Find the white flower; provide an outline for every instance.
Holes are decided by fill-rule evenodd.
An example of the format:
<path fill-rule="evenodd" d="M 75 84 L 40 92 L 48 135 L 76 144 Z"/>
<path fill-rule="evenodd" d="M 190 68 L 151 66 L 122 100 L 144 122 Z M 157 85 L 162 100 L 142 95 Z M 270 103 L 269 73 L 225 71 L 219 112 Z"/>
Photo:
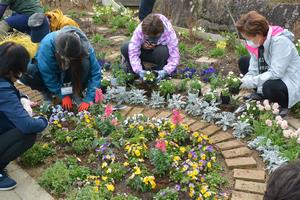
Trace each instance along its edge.
<path fill-rule="evenodd" d="M 274 103 L 272 106 L 273 111 L 274 110 L 279 109 L 279 104 L 278 103 Z"/>
<path fill-rule="evenodd" d="M 271 106 L 269 105 L 265 105 L 265 109 L 266 111 L 270 111 L 271 110 Z"/>
<path fill-rule="evenodd" d="M 288 129 L 290 130 L 285 130 L 284 129 L 283 134 L 285 138 L 289 138 L 291 136 L 292 130 Z"/>
<path fill-rule="evenodd" d="M 282 121 L 283 120 L 281 116 L 276 116 L 275 120 L 278 121 Z"/>
<path fill-rule="evenodd" d="M 279 109 L 275 109 L 271 112 L 276 115 L 279 113 Z"/>
<path fill-rule="evenodd" d="M 231 70 L 228 74 L 229 76 L 234 75 L 234 72 L 232 71 Z"/>
<path fill-rule="evenodd" d="M 265 122 L 267 126 L 272 127 L 272 120 L 268 119 L 265 121 Z"/>
<path fill-rule="evenodd" d="M 297 140 L 297 143 L 300 144 L 300 136 Z"/>
<path fill-rule="evenodd" d="M 237 82 L 239 80 L 237 78 L 233 78 L 233 82 Z"/>
<path fill-rule="evenodd" d="M 296 132 L 292 132 L 291 134 L 291 138 L 298 138 L 298 136 Z"/>
<path fill-rule="evenodd" d="M 264 106 L 260 105 L 257 106 L 260 111 L 263 111 L 264 110 Z"/>
<path fill-rule="evenodd" d="M 282 120 L 281 125 L 280 125 L 283 130 L 288 128 L 288 122 L 286 120 Z"/>
<path fill-rule="evenodd" d="M 265 106 L 269 105 L 269 100 L 267 99 L 266 98 L 263 102 L 264 107 Z"/>

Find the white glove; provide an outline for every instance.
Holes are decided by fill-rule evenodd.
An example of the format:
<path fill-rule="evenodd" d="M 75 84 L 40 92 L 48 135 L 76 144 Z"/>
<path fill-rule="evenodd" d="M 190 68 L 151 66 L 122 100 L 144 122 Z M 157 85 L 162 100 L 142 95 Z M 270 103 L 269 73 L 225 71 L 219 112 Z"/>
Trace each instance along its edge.
<path fill-rule="evenodd" d="M 31 101 L 29 99 L 25 98 L 21 98 L 21 101 L 20 99 L 22 106 L 23 104 L 24 109 L 26 110 L 30 117 L 31 116 L 32 117 L 33 116 L 33 112 L 31 107 L 30 104 L 31 106 Z"/>
<path fill-rule="evenodd" d="M 254 77 L 250 76 L 246 76 L 241 79 L 242 85 L 241 83 L 240 89 L 244 88 L 248 89 L 252 89 L 257 87 L 256 86 L 255 82 Z"/>

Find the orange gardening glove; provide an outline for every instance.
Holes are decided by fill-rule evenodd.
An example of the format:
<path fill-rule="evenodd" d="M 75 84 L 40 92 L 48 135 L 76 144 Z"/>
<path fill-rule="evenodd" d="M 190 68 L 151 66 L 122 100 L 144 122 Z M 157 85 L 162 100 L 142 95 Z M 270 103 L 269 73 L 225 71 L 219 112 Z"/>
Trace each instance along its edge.
<path fill-rule="evenodd" d="M 87 111 L 90 105 L 89 103 L 83 102 L 82 102 L 79 107 L 78 110 L 78 112 L 85 111 Z"/>
<path fill-rule="evenodd" d="M 62 107 L 65 109 L 70 111 L 72 108 L 72 100 L 70 96 L 65 96 L 62 100 Z"/>

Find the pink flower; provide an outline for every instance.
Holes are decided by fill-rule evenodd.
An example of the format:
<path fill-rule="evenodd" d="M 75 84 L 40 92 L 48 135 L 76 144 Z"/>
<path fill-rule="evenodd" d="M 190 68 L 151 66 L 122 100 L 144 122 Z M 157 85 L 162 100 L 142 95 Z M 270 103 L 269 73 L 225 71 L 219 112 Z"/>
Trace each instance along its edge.
<path fill-rule="evenodd" d="M 111 120 L 111 124 L 114 126 L 117 126 L 118 124 L 118 120 L 114 118 L 114 119 Z"/>
<path fill-rule="evenodd" d="M 300 144 L 300 136 L 297 140 L 297 143 Z"/>
<path fill-rule="evenodd" d="M 105 116 L 106 118 L 110 117 L 113 112 L 112 106 L 109 104 L 107 104 L 105 108 Z"/>
<path fill-rule="evenodd" d="M 99 103 L 103 102 L 104 98 L 104 96 L 102 90 L 98 88 L 96 88 L 95 95 L 95 103 Z"/>
<path fill-rule="evenodd" d="M 273 109 L 272 113 L 276 115 L 279 113 L 279 109 Z"/>
<path fill-rule="evenodd" d="M 173 124 L 178 125 L 183 119 L 183 117 L 181 116 L 179 111 L 175 109 L 173 111 L 172 119 L 171 119 Z"/>
<path fill-rule="evenodd" d="M 155 147 L 163 152 L 167 151 L 166 150 L 166 142 L 163 140 L 158 140 L 156 143 Z"/>
<path fill-rule="evenodd" d="M 275 120 L 278 121 L 282 121 L 283 120 L 281 116 L 276 116 Z"/>
<path fill-rule="evenodd" d="M 298 137 L 300 137 L 300 128 L 298 128 L 295 132 L 297 133 Z"/>
<path fill-rule="evenodd" d="M 267 119 L 265 122 L 267 126 L 272 127 L 272 120 Z"/>
<path fill-rule="evenodd" d="M 272 106 L 273 111 L 274 110 L 278 110 L 279 108 L 279 104 L 278 103 L 274 103 Z"/>
<path fill-rule="evenodd" d="M 292 131 L 293 130 L 283 130 L 283 134 L 285 138 L 290 138 Z"/>
<path fill-rule="evenodd" d="M 258 109 L 261 111 L 265 110 L 264 109 L 264 106 L 263 106 L 259 104 L 258 106 L 257 104 Z"/>
<path fill-rule="evenodd" d="M 264 107 L 265 106 L 269 105 L 269 100 L 267 99 L 266 98 L 263 102 Z"/>
<path fill-rule="evenodd" d="M 292 132 L 291 134 L 291 138 L 298 138 L 298 136 L 296 132 Z"/>
<path fill-rule="evenodd" d="M 270 111 L 271 110 L 271 106 L 269 105 L 265 105 L 265 109 L 266 111 Z"/>
<path fill-rule="evenodd" d="M 280 125 L 283 130 L 287 129 L 288 127 L 288 122 L 286 120 L 282 120 L 281 125 Z"/>

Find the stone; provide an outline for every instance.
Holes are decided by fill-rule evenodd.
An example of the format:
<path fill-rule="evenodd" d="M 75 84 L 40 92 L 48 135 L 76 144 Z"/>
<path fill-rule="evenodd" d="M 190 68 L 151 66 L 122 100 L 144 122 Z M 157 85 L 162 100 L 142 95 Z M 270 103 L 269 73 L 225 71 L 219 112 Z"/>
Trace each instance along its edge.
<path fill-rule="evenodd" d="M 300 120 L 295 118 L 291 116 L 290 117 L 289 115 L 287 120 L 290 126 L 291 126 L 295 129 L 298 130 L 296 129 L 300 128 Z"/>
<path fill-rule="evenodd" d="M 106 27 L 98 26 L 99 27 L 95 27 L 95 32 L 101 34 L 107 33 L 110 32 L 110 29 Z"/>
<path fill-rule="evenodd" d="M 0 193 L 1 193 L 0 197 L 1 195 L 0 199 L 3 200 L 22 200 L 20 196 L 18 196 L 18 194 L 13 190 L 9 190 L 11 191 L 1 191 Z"/>
<path fill-rule="evenodd" d="M 254 194 L 242 192 L 234 191 L 233 190 L 231 200 L 263 200 L 263 195 Z"/>
<path fill-rule="evenodd" d="M 126 115 L 130 112 L 133 107 L 129 106 L 126 107 L 126 108 L 120 111 L 121 115 L 125 117 L 126 117 Z"/>
<path fill-rule="evenodd" d="M 241 147 L 239 148 L 223 151 L 222 152 L 222 156 L 223 154 L 224 158 L 230 158 L 241 157 L 251 155 L 252 151 L 249 148 L 245 147 Z"/>
<path fill-rule="evenodd" d="M 170 117 L 172 113 L 169 111 L 164 111 L 160 112 L 157 116 L 154 117 L 157 118 L 159 119 L 160 118 L 169 118 Z"/>
<path fill-rule="evenodd" d="M 210 66 L 210 65 L 215 63 L 219 60 L 218 59 L 205 57 L 201 57 L 195 61 L 196 63 L 202 66 Z"/>
<path fill-rule="evenodd" d="M 254 158 L 252 157 L 239 157 L 241 158 L 237 158 L 225 159 L 225 162 L 227 166 L 229 169 L 238 168 L 252 168 L 257 166 L 257 164 Z"/>
<path fill-rule="evenodd" d="M 196 122 L 190 126 L 190 130 L 193 132 L 198 131 L 201 129 L 205 128 L 206 127 L 210 124 L 209 123 L 202 121 L 198 121 Z"/>
<path fill-rule="evenodd" d="M 266 183 L 261 183 L 249 181 L 240 180 L 236 180 L 235 183 L 234 189 L 237 190 L 247 192 L 251 192 L 260 194 L 264 194 L 266 190 Z"/>
<path fill-rule="evenodd" d="M 39 200 L 54 200 L 44 189 L 40 187 L 36 181 L 28 174 L 23 170 L 21 169 L 17 170 L 16 170 L 11 173 L 9 173 L 10 177 L 14 179 L 18 184 L 18 185 L 14 190 L 18 196 L 22 197 L 22 199 Z"/>
<path fill-rule="evenodd" d="M 231 141 L 227 141 L 215 144 L 217 145 L 215 146 L 221 150 L 227 150 L 236 148 L 240 147 L 245 146 L 245 144 L 238 140 L 229 140 Z"/>
<path fill-rule="evenodd" d="M 156 115 L 159 111 L 154 109 L 146 109 L 148 110 L 144 110 L 143 114 L 148 117 L 151 118 Z"/>
<path fill-rule="evenodd" d="M 145 108 L 139 107 L 134 107 L 129 113 L 127 117 L 131 117 L 137 114 L 141 114 L 144 109 Z"/>
<path fill-rule="evenodd" d="M 120 44 L 126 40 L 127 40 L 127 37 L 125 36 L 119 35 L 121 36 L 114 36 L 107 38 L 110 40 L 111 40 L 116 44 Z"/>
<path fill-rule="evenodd" d="M 210 139 L 214 144 L 217 143 L 232 139 L 233 137 L 233 135 L 227 132 L 219 131 L 219 132 L 210 137 Z"/>
<path fill-rule="evenodd" d="M 92 22 L 93 20 L 93 18 L 91 17 L 83 17 L 79 19 L 82 21 L 80 22 Z"/>
<path fill-rule="evenodd" d="M 204 133 L 208 136 L 210 136 L 214 134 L 220 130 L 221 130 L 221 128 L 215 125 L 211 125 L 209 126 L 204 129 L 203 130 Z"/>
<path fill-rule="evenodd" d="M 234 169 L 234 178 L 241 179 L 245 180 L 254 181 L 264 182 L 265 180 L 266 174 L 264 170 L 258 170 L 242 169 Z"/>

